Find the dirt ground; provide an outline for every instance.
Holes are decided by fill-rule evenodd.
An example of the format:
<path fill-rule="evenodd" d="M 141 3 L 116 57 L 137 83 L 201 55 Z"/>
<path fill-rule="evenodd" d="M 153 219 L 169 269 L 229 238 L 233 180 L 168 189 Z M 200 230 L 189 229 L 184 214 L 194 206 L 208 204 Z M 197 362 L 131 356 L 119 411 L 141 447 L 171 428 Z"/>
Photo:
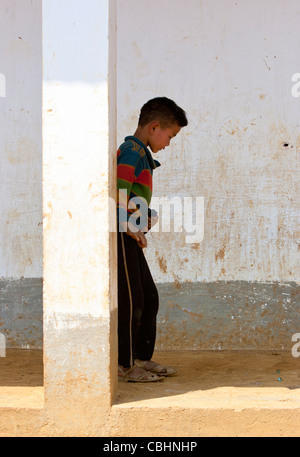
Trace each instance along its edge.
<path fill-rule="evenodd" d="M 43 352 L 39 350 L 30 350 L 6 349 L 6 357 L 0 357 L 0 407 L 22 408 L 31 407 L 36 408 L 43 407 L 44 400 L 43 383 Z"/>
<path fill-rule="evenodd" d="M 250 388 L 253 392 L 257 389 L 270 389 L 296 391 L 300 388 L 300 359 L 294 358 L 290 352 L 222 351 L 198 351 L 181 352 L 175 351 L 164 352 L 156 351 L 154 360 L 163 364 L 168 364 L 178 368 L 178 373 L 171 377 L 165 378 L 162 382 L 141 384 L 137 383 L 118 383 L 118 392 L 115 404 L 120 404 L 135 401 L 173 396 L 196 392 L 204 394 L 222 388 Z M 8 389 L 14 387 L 13 391 L 17 393 L 18 388 L 27 387 L 43 387 L 43 352 L 36 350 L 29 350 L 7 349 L 5 357 L 0 357 L 0 401 L 2 396 L 3 388 Z"/>
<path fill-rule="evenodd" d="M 155 383 L 118 383 L 118 392 L 115 401 L 115 405 L 121 405 L 133 402 L 159 403 L 187 405 L 191 403 L 196 404 L 200 400 L 202 408 L 206 401 L 210 408 L 216 401 L 216 406 L 221 401 L 228 401 L 240 403 L 243 399 L 247 398 L 247 404 L 259 405 L 284 402 L 285 406 L 289 403 L 300 406 L 300 359 L 293 357 L 290 352 L 221 351 L 181 352 L 176 351 L 162 352 L 155 352 L 154 361 L 175 366 L 178 370 L 177 374 Z M 43 355 L 41 350 L 24 350 L 8 349 L 5 357 L 0 358 L 0 406 L 8 406 L 17 407 L 34 401 L 37 406 L 42 402 L 43 380 Z"/>
<path fill-rule="evenodd" d="M 169 386 L 180 386 L 182 391 L 191 389 L 202 390 L 211 389 L 223 386 L 245 387 L 250 386 L 273 387 L 286 387 L 292 389 L 300 388 L 300 358 L 294 358 L 290 352 L 266 351 L 262 352 L 252 351 L 168 351 L 157 351 L 154 356 L 156 362 L 172 365 L 178 369 L 178 374 L 165 379 Z M 39 350 L 30 350 L 8 349 L 5 357 L 0 358 L 0 386 L 43 386 L 43 353 Z M 130 397 L 128 386 L 133 386 L 135 393 L 137 386 L 141 386 L 142 390 L 146 386 L 155 385 L 151 383 L 143 384 L 119 383 L 120 398 Z M 155 383 L 156 388 L 164 390 L 166 386 L 166 382 Z"/>
<path fill-rule="evenodd" d="M 217 407 L 228 405 L 238 408 L 253 406 L 258 407 L 271 407 L 282 403 L 286 408 L 289 403 L 291 407 L 300 407 L 300 359 L 294 358 L 290 352 L 221 351 L 181 352 L 157 352 L 153 359 L 158 362 L 172 365 L 178 369 L 178 373 L 159 382 L 143 384 L 131 383 L 119 383 L 118 395 L 115 404 L 126 404 L 132 402 L 152 403 L 156 398 L 158 404 L 175 405 L 182 406 L 187 405 Z"/>
<path fill-rule="evenodd" d="M 5 386 L 28 386 L 32 387 L 37 386 L 43 386 L 43 351 L 39 350 L 6 349 L 6 357 L 0 357 L 0 387 Z"/>

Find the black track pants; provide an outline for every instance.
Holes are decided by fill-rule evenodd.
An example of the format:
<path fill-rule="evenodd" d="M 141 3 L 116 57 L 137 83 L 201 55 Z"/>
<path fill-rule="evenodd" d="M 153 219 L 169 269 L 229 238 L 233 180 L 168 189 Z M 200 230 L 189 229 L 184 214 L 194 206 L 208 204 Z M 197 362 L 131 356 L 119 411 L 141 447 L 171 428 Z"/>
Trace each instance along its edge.
<path fill-rule="evenodd" d="M 118 232 L 118 348 L 119 364 L 125 368 L 132 367 L 134 359 L 146 360 L 150 360 L 153 354 L 154 350 L 156 334 L 156 320 L 159 304 L 158 292 L 154 282 L 142 249 L 138 245 L 136 241 L 127 234 Z"/>

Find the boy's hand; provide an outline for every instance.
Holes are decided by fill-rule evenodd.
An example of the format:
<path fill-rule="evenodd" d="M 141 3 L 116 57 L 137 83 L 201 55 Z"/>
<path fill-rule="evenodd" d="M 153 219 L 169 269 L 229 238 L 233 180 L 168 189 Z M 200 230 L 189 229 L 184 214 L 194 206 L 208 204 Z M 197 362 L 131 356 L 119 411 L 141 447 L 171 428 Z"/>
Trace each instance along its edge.
<path fill-rule="evenodd" d="M 144 233 L 142 231 L 132 232 L 128 227 L 127 232 L 127 234 L 137 241 L 138 245 L 142 248 L 146 248 L 147 246 L 147 240 Z"/>
<path fill-rule="evenodd" d="M 147 240 L 144 233 L 140 230 L 136 231 L 135 227 L 129 222 L 128 221 L 126 233 L 130 236 L 137 241 L 138 245 L 142 248 L 146 248 L 147 246 Z"/>

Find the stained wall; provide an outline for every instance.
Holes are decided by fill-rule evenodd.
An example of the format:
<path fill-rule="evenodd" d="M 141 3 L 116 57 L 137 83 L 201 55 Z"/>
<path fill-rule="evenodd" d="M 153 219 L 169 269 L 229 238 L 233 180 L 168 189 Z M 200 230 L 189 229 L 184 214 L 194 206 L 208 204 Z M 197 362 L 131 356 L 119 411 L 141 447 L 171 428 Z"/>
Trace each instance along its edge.
<path fill-rule="evenodd" d="M 200 243 L 186 242 L 186 231 L 152 233 L 146 253 L 161 296 L 158 345 L 162 348 L 182 347 L 195 349 L 254 348 L 290 348 L 292 334 L 298 330 L 296 321 L 299 310 L 299 156 L 300 147 L 299 98 L 292 95 L 292 77 L 300 69 L 299 40 L 299 2 L 269 1 L 264 2 L 223 0 L 204 1 L 190 0 L 183 5 L 177 0 L 150 1 L 118 0 L 118 140 L 134 132 L 140 106 L 150 98 L 164 95 L 173 99 L 186 110 L 190 124 L 171 142 L 171 146 L 155 156 L 163 164 L 154 174 L 154 198 L 180 199 L 184 213 L 184 197 L 204 197 L 204 236 Z M 175 208 L 173 223 L 179 215 Z"/>
<path fill-rule="evenodd" d="M 43 262 L 42 245 L 42 19 L 42 2 L 38 0 L 3 0 L 0 4 L 0 71 L 3 81 L 0 100 L 0 123 L 1 127 L 0 144 L 1 195 L 0 206 L 0 332 L 5 335 L 6 347 L 21 347 L 42 348 L 42 266 Z"/>
<path fill-rule="evenodd" d="M 150 237 L 146 255 L 160 292 L 161 303 L 158 322 L 157 348 L 215 349 L 234 348 L 290 348 L 292 334 L 297 332 L 297 318 L 299 310 L 299 155 L 300 143 L 299 98 L 294 96 L 292 78 L 300 69 L 298 13 L 297 1 L 273 2 L 219 0 L 207 1 L 189 0 L 184 9 L 178 0 L 148 1 L 116 0 L 117 42 L 109 52 L 117 56 L 116 74 L 117 118 L 112 120 L 118 143 L 135 130 L 139 108 L 148 99 L 162 94 L 172 98 L 186 110 L 190 123 L 172 142 L 170 147 L 156 156 L 162 166 L 154 172 L 154 199 L 179 199 L 183 206 L 175 208 L 175 223 L 183 212 L 189 215 L 190 209 L 184 206 L 184 198 L 203 199 L 201 212 L 203 233 L 199 242 L 188 242 L 185 226 L 181 232 L 157 230 Z M 1 184 L 0 332 L 6 335 L 8 347 L 42 347 L 42 128 L 42 40 L 41 1 L 3 0 L 1 4 L 1 60 L 0 115 L 3 132 L 0 137 Z M 56 75 L 64 68 L 61 79 L 69 82 L 73 67 L 63 66 L 57 55 L 51 55 L 51 72 Z M 74 207 L 63 210 L 61 216 L 66 226 L 72 223 L 77 208 L 74 200 Z M 61 162 L 62 175 L 56 177 L 62 185 L 64 164 L 58 150 L 56 160 Z M 46 202 L 46 221 L 54 211 Z M 78 90 L 86 101 L 84 87 L 78 84 Z M 84 79 L 95 84 L 87 70 Z M 64 85 L 64 98 L 72 92 Z M 69 56 L 69 63 L 73 63 L 75 54 Z M 85 56 L 87 65 L 91 54 Z M 87 276 L 86 285 L 93 280 Z M 197 213 L 194 205 L 194 222 Z"/>

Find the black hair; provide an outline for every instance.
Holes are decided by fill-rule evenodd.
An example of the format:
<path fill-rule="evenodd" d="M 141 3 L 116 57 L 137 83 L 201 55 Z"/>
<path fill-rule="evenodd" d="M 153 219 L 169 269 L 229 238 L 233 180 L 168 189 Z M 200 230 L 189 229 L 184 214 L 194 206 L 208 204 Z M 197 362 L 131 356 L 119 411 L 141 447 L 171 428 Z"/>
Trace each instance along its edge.
<path fill-rule="evenodd" d="M 163 127 L 167 127 L 171 125 L 176 123 L 181 127 L 187 126 L 188 122 L 185 111 L 181 108 L 172 100 L 166 97 L 157 97 L 150 100 L 144 104 L 140 112 L 139 120 L 138 124 L 142 127 L 146 125 L 150 122 L 156 120 L 160 122 Z"/>

